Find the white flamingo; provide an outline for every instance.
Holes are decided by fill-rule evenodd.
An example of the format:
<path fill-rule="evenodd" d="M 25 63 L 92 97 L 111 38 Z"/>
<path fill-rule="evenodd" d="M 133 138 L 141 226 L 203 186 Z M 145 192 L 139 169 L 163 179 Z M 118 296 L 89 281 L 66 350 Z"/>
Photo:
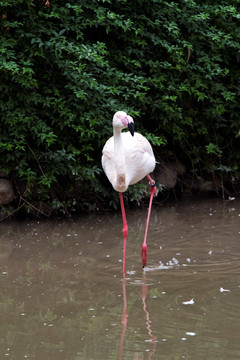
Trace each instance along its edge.
<path fill-rule="evenodd" d="M 119 192 L 120 201 L 123 221 L 123 230 L 122 230 L 124 239 L 123 252 L 123 273 L 125 276 L 126 270 L 126 241 L 128 230 L 122 192 L 126 191 L 129 185 L 135 184 L 146 176 L 148 177 L 151 187 L 151 193 L 148 212 L 145 234 L 142 246 L 142 261 L 143 267 L 146 266 L 147 260 L 147 246 L 146 241 L 153 196 L 156 188 L 155 183 L 149 175 L 154 169 L 156 163 L 152 148 L 148 140 L 139 133 L 134 133 L 134 123 L 133 118 L 122 111 L 117 111 L 113 117 L 113 136 L 104 145 L 102 157 L 102 166 L 105 173 L 115 190 Z M 121 132 L 123 129 L 128 127 L 130 132 Z"/>

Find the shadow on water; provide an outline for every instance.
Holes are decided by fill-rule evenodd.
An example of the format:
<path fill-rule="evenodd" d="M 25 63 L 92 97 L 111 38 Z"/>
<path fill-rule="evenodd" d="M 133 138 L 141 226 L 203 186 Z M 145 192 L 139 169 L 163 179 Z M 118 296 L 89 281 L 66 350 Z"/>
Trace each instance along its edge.
<path fill-rule="evenodd" d="M 146 208 L 127 213 L 129 228 L 127 247 L 127 276 L 122 280 L 122 225 L 121 214 L 98 215 L 63 221 L 8 222 L 0 224 L 0 359 L 48 359 L 53 360 L 108 359 L 135 360 L 158 359 L 216 359 L 229 360 L 238 358 L 240 351 L 239 339 L 240 327 L 240 267 L 239 263 L 240 249 L 240 201 L 224 202 L 216 200 L 193 201 L 183 201 L 176 205 L 153 209 L 148 238 L 148 265 L 143 271 L 141 265 L 141 249 L 146 219 Z"/>

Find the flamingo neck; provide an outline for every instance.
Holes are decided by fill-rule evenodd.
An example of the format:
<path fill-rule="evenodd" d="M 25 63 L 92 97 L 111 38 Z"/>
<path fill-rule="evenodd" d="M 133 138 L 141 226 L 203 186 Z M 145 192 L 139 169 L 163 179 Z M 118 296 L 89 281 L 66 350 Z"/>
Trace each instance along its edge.
<path fill-rule="evenodd" d="M 125 153 L 122 142 L 122 138 L 121 129 L 114 128 L 114 156 L 115 160 L 116 176 L 116 183 L 114 187 L 116 191 L 120 192 L 124 192 L 127 188 L 126 179 L 126 166 Z"/>

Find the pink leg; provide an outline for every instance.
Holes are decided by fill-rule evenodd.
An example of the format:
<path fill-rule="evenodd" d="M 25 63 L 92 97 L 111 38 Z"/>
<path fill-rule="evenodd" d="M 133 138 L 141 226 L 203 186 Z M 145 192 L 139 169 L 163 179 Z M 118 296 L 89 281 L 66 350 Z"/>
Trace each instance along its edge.
<path fill-rule="evenodd" d="M 128 231 L 128 226 L 127 224 L 125 210 L 124 205 L 123 196 L 121 192 L 119 192 L 119 196 L 120 200 L 122 214 L 123 224 L 123 230 L 122 228 L 123 236 L 123 241 L 124 239 L 123 246 L 123 276 L 127 275 L 126 274 L 126 242 Z"/>
<path fill-rule="evenodd" d="M 146 240 L 147 242 L 147 236 L 149 223 L 151 211 L 153 197 L 156 189 L 156 186 L 154 180 L 149 176 L 151 175 L 147 175 L 147 177 L 149 180 L 151 188 L 151 192 L 149 204 L 147 219 L 146 225 L 145 234 L 142 246 L 142 253 L 141 251 L 142 259 L 142 263 L 143 267 L 145 267 L 147 263 L 147 245 Z"/>

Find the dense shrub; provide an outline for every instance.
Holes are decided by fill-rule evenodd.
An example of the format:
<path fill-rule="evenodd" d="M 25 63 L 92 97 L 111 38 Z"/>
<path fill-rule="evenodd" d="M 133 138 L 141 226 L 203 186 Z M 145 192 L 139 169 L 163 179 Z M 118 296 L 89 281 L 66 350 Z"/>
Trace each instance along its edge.
<path fill-rule="evenodd" d="M 1 1 L 0 86 L 1 132 L 0 137 L 0 168 L 13 180 L 20 199 L 32 204 L 42 201 L 54 208 L 69 211 L 72 207 L 90 210 L 113 199 L 114 205 L 116 197 L 101 172 L 101 148 L 112 132 L 111 119 L 115 110 L 124 109 L 136 119 L 136 128 L 144 132 L 153 143 L 158 160 L 176 158 L 184 162 L 194 176 L 203 178 L 209 174 L 217 174 L 227 182 L 238 183 L 240 155 L 238 133 L 240 128 L 239 111 L 240 14 L 238 0 L 227 2 L 186 0 L 182 1 L 140 0 L 133 1 L 119 0 L 64 1 L 18 0 Z"/>

